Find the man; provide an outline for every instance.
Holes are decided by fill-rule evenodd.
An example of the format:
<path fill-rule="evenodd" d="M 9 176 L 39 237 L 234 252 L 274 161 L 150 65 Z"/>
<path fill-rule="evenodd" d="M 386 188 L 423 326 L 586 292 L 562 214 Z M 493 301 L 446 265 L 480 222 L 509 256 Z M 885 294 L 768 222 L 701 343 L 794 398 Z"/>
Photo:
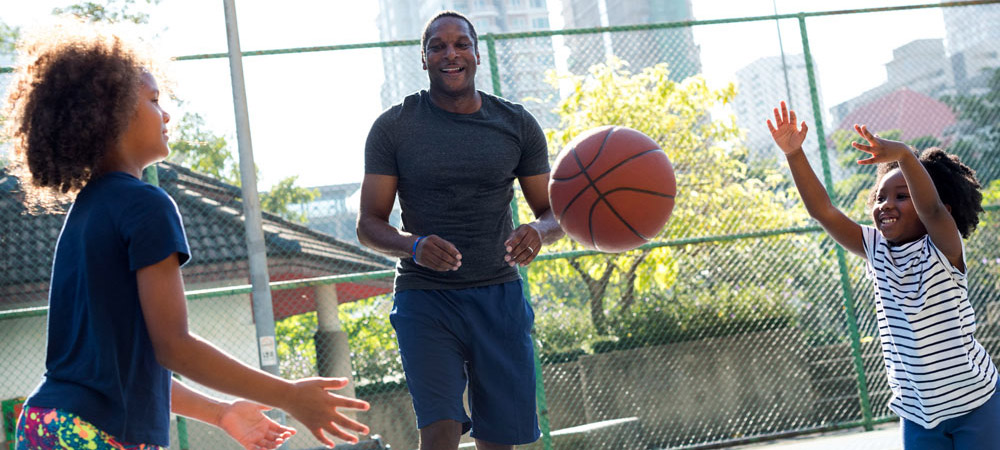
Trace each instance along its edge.
<path fill-rule="evenodd" d="M 539 433 L 536 414 L 533 346 L 530 336 L 534 315 L 522 293 L 522 284 L 516 266 L 530 264 L 545 243 L 557 241 L 563 234 L 551 212 L 547 196 L 549 168 L 545 138 L 536 120 L 521 106 L 475 89 L 475 72 L 480 62 L 474 25 L 460 13 L 445 10 L 429 20 L 421 40 L 423 68 L 428 72 L 430 86 L 385 111 L 373 125 L 366 144 L 365 171 L 357 229 L 360 243 L 386 254 L 399 257 L 395 282 L 394 306 L 390 319 L 395 329 L 420 433 L 420 449 L 454 449 L 470 427 L 478 449 L 508 449 L 537 440 Z M 513 229 L 510 205 L 515 177 L 536 220 Z M 388 220 L 397 194 L 402 212 L 402 230 L 391 226 Z M 472 419 L 467 415 L 461 398 L 467 386 Z"/>

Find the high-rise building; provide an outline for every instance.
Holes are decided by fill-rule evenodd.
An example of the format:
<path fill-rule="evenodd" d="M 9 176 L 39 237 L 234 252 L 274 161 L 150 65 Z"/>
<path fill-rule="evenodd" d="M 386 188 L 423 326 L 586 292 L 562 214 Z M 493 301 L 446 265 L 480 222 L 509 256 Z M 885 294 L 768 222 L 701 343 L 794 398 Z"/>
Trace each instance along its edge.
<path fill-rule="evenodd" d="M 566 37 L 566 44 L 570 51 L 569 60 L 569 70 L 576 74 L 584 74 L 591 65 L 606 62 L 610 55 L 626 61 L 633 72 L 661 63 L 667 63 L 671 71 L 671 80 L 679 81 L 701 72 L 700 51 L 693 38 L 693 33 L 690 27 L 607 33 L 607 37 L 597 34 L 570 35 Z M 609 26 L 636 25 L 675 22 L 694 20 L 691 0 L 563 0 L 563 16 L 566 28 L 587 28 L 600 27 L 603 23 Z M 602 14 L 606 16 L 606 22 L 601 22 Z"/>
<path fill-rule="evenodd" d="M 477 87 L 486 92 L 497 93 L 492 76 L 487 45 L 482 37 L 489 33 L 495 34 L 532 31 L 546 31 L 550 29 L 548 8 L 545 0 L 380 0 L 380 12 L 378 23 L 382 41 L 419 39 L 427 20 L 441 10 L 450 9 L 463 13 L 472 21 L 480 38 L 479 47 L 481 63 L 477 71 Z M 558 90 L 545 81 L 545 71 L 555 68 L 554 48 L 550 37 L 497 40 L 495 46 L 497 57 L 499 95 L 524 105 L 536 116 L 543 127 L 555 126 L 555 115 L 550 112 L 557 99 Z M 404 96 L 428 87 L 428 81 L 420 63 L 420 49 L 414 45 L 382 49 L 385 80 L 382 90 L 382 107 L 387 107 L 400 101 Z"/>
<path fill-rule="evenodd" d="M 738 70 L 736 76 L 738 93 L 733 101 L 733 109 L 738 126 L 746 132 L 746 143 L 751 159 L 775 159 L 781 156 L 780 151 L 774 143 L 765 123 L 766 119 L 773 119 L 773 110 L 782 99 L 796 112 L 798 122 L 806 122 L 811 129 L 815 130 L 816 123 L 805 62 L 803 54 L 786 55 L 784 59 L 780 56 L 771 56 L 758 59 Z M 822 160 L 818 153 L 819 147 L 815 131 L 808 134 L 803 146 L 816 173 L 822 173 Z M 840 171 L 831 164 L 835 180 L 840 178 Z M 818 79 L 816 91 L 821 92 Z M 824 110 L 821 99 L 820 111 Z"/>
<path fill-rule="evenodd" d="M 864 105 L 884 97 L 893 92 L 903 88 L 937 99 L 944 95 L 954 93 L 952 70 L 945 53 L 945 48 L 941 39 L 920 39 L 908 43 L 893 50 L 893 60 L 886 64 L 887 79 L 885 83 L 867 91 L 856 97 L 834 106 L 831 110 L 835 124 L 840 124 L 851 112 Z"/>
<path fill-rule="evenodd" d="M 1000 29 L 996 25 L 1000 19 L 1000 5 L 995 4 L 955 7 L 942 8 L 946 33 L 946 47 L 954 78 L 957 93 L 979 95 L 988 88 L 987 82 L 995 70 L 1000 67 Z"/>

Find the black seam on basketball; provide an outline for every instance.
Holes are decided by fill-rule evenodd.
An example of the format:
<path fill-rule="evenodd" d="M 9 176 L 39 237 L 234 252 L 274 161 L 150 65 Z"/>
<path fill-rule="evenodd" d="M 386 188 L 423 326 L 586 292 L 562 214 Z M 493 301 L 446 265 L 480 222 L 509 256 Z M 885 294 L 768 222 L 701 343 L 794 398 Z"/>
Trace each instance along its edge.
<path fill-rule="evenodd" d="M 592 204 L 588 218 L 588 223 L 594 248 L 598 248 L 596 244 L 592 227 L 593 223 L 593 215 L 597 205 L 603 201 L 614 215 L 631 231 L 637 236 L 645 240 L 650 240 L 633 228 L 615 209 L 611 203 L 606 198 L 606 196 L 598 190 L 599 198 Z"/>
<path fill-rule="evenodd" d="M 612 127 L 606 135 L 599 148 L 597 153 L 588 165 L 584 166 L 577 155 L 575 148 L 572 151 L 581 171 L 580 173 L 564 178 L 553 178 L 553 180 L 559 181 L 570 180 L 584 174 L 589 167 L 597 161 L 606 145 L 611 135 L 618 127 Z"/>
<path fill-rule="evenodd" d="M 609 191 L 604 195 L 607 195 L 619 191 L 629 191 L 643 193 L 665 198 L 675 198 L 675 195 L 668 194 L 657 191 L 652 191 L 638 188 L 626 187 L 618 187 L 620 188 L 615 188 Z"/>
<path fill-rule="evenodd" d="M 567 204 L 563 211 L 564 214 L 576 199 L 577 199 L 589 188 L 593 188 L 598 195 L 598 200 L 602 199 L 603 195 L 594 183 L 595 180 L 591 179 L 587 171 L 589 165 L 585 167 L 576 152 L 575 147 L 573 150 L 573 156 L 581 170 L 581 173 L 588 179 L 588 185 L 579 191 Z M 612 127 L 607 133 L 590 165 L 597 161 L 610 137 L 617 127 Z M 594 207 L 593 204 L 588 215 L 588 228 L 592 247 L 597 248 L 592 226 L 594 221 L 592 219 Z M 598 203 L 595 200 L 594 204 Z"/>
<path fill-rule="evenodd" d="M 553 181 L 563 181 L 571 179 L 583 174 L 588 180 L 588 185 L 579 190 L 566 204 L 559 216 L 557 220 L 561 221 L 565 214 L 571 206 L 588 188 L 593 187 L 599 196 L 604 195 L 596 188 L 596 182 L 623 164 L 633 160 L 638 157 L 657 151 L 663 151 L 658 148 L 654 148 L 637 154 L 625 159 L 614 166 L 610 168 L 595 179 L 591 179 L 590 176 L 579 157 L 575 149 L 571 150 L 573 158 L 582 172 L 567 178 L 553 178 Z M 607 139 L 606 138 L 598 152 L 599 155 L 602 150 Z M 615 130 L 613 129 L 608 133 L 609 135 Z M 594 161 L 598 160 L 595 156 Z"/>
<path fill-rule="evenodd" d="M 662 152 L 662 150 L 658 148 L 654 148 L 631 156 L 621 161 L 598 176 L 592 182 L 597 182 L 598 181 L 619 167 L 635 159 L 648 154 L 655 152 Z"/>

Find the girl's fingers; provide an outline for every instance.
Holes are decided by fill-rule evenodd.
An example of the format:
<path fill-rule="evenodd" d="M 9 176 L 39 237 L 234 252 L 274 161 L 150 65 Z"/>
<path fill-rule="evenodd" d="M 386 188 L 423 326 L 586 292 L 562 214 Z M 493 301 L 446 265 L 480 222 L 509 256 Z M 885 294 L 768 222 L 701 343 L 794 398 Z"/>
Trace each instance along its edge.
<path fill-rule="evenodd" d="M 872 154 L 874 153 L 873 147 L 869 145 L 861 144 L 856 142 L 852 142 L 852 146 L 861 151 Z"/>
<path fill-rule="evenodd" d="M 773 134 L 777 131 L 769 118 L 766 122 L 767 122 L 767 124 L 769 131 Z"/>
<path fill-rule="evenodd" d="M 773 113 L 774 113 L 775 123 L 778 126 L 780 126 L 782 122 L 781 121 L 781 117 L 780 117 L 778 108 L 774 108 Z"/>
<path fill-rule="evenodd" d="M 794 110 L 793 110 L 789 112 L 789 123 L 794 127 L 797 121 L 796 115 Z"/>

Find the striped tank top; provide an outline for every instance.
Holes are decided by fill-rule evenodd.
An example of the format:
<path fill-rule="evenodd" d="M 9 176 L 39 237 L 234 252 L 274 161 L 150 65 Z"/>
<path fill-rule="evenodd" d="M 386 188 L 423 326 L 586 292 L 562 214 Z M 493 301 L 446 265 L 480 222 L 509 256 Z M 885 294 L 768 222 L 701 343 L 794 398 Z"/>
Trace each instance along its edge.
<path fill-rule="evenodd" d="M 966 274 L 954 267 L 928 236 L 899 246 L 891 246 L 874 227 L 863 226 L 864 244 L 867 257 L 867 275 L 874 283 L 877 321 L 889 386 L 893 394 L 888 406 L 899 416 L 930 429 L 944 420 L 962 415 L 985 403 L 995 391 L 997 370 L 986 350 L 972 337 L 977 327 L 974 312 L 968 298 Z"/>

